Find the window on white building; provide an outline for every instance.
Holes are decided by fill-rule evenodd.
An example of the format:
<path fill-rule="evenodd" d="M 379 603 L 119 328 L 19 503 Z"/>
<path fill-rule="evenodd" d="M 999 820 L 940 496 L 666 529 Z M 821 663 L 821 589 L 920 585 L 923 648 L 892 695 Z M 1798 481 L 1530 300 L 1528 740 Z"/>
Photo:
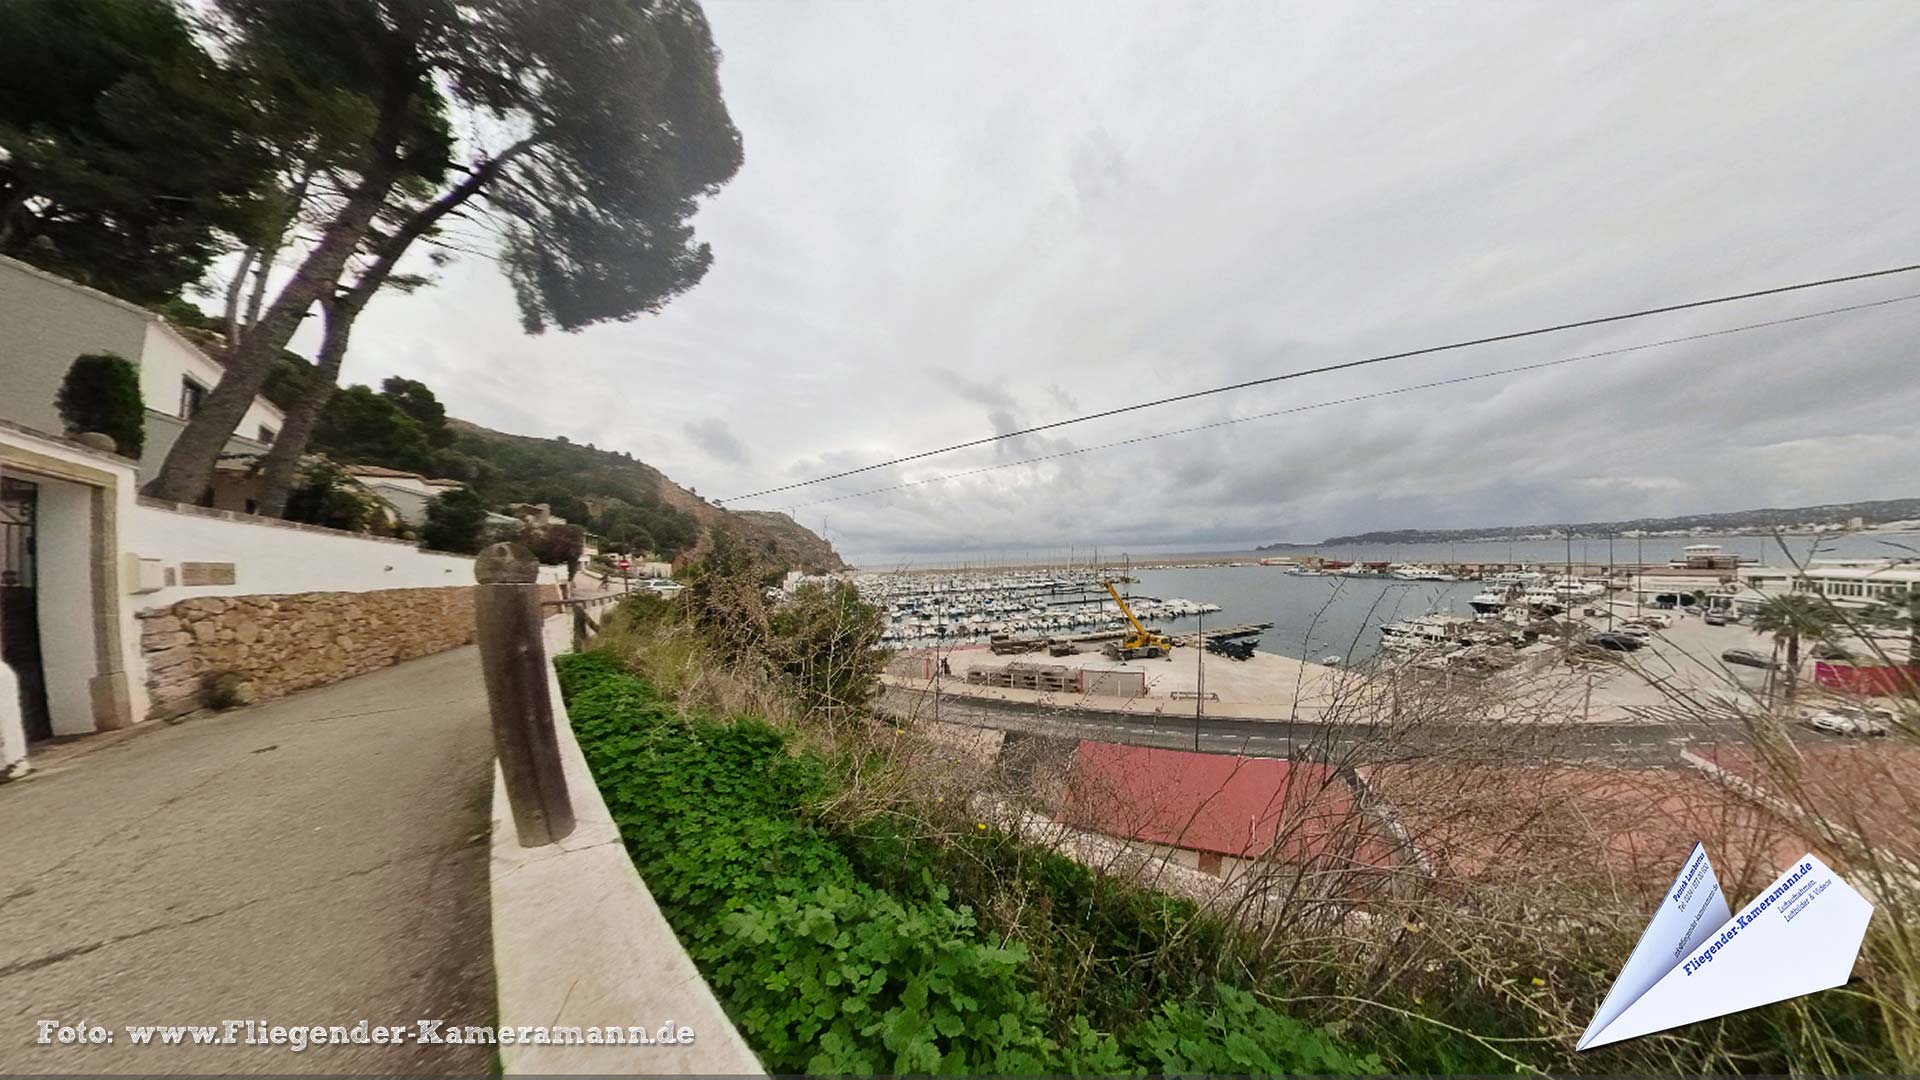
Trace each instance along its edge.
<path fill-rule="evenodd" d="M 190 419 L 202 406 L 208 393 L 208 388 L 198 383 L 190 377 L 183 376 L 178 416 L 182 419 Z"/>

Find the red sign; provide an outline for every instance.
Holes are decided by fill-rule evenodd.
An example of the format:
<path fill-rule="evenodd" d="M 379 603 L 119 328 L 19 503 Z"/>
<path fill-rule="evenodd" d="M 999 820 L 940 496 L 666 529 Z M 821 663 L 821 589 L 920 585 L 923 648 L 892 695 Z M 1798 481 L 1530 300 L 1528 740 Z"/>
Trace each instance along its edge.
<path fill-rule="evenodd" d="M 1822 687 L 1871 696 L 1893 696 L 1912 692 L 1913 687 L 1920 684 L 1920 667 L 1906 668 L 1895 666 L 1855 666 L 1818 661 L 1814 665 L 1816 683 Z"/>
<path fill-rule="evenodd" d="M 617 563 L 618 567 L 623 570 L 629 569 L 631 564 L 629 560 L 622 558 Z"/>

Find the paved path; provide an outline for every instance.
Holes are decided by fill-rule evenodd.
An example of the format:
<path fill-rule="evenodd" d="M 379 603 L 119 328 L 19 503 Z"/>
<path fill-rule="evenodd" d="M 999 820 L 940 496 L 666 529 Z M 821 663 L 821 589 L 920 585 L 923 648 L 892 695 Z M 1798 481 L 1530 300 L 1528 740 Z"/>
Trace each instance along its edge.
<path fill-rule="evenodd" d="M 151 731 L 57 763 L 31 779 L 0 787 L 0 1072 L 487 1072 L 494 1066 L 492 1050 L 412 1046 L 316 1046 L 299 1053 L 271 1046 L 133 1046 L 123 1030 L 109 1046 L 34 1046 L 37 1020 L 104 1024 L 210 1024 L 253 1017 L 274 1024 L 412 1023 L 421 1018 L 490 1025 L 494 1018 L 487 873 L 493 753 L 475 649 L 468 646 L 278 701 Z"/>

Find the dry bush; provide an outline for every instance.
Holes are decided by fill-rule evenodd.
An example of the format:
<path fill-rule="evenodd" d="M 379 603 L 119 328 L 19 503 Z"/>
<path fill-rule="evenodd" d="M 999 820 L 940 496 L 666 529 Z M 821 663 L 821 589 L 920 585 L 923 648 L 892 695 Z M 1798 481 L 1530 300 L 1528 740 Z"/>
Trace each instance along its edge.
<path fill-rule="evenodd" d="M 1910 1065 L 1913 1059 L 1912 881 L 1896 868 L 1913 864 L 1916 772 L 1901 747 L 1856 747 L 1873 777 L 1808 766 L 1763 710 L 1729 715 L 1723 703 L 1674 694 L 1670 709 L 1695 712 L 1708 754 L 1744 753 L 1769 771 L 1767 784 L 1818 818 L 1788 812 L 1723 774 L 1674 762 L 1614 761 L 1581 740 L 1583 674 L 1561 666 L 1481 680 L 1387 662 L 1325 676 L 1297 713 L 1287 769 L 1266 786 L 1252 814 L 1265 825 L 1260 857 L 1204 874 L 1175 847 L 1208 830 L 1207 805 L 1256 764 L 1240 759 L 1206 791 L 1181 793 L 1186 820 L 1170 817 L 1141 778 L 1105 768 L 1080 776 L 1072 753 L 1058 748 L 1042 768 L 1030 748 L 986 763 L 929 750 L 894 761 L 924 777 L 948 815 L 924 811 L 930 839 L 960 830 L 956 808 L 1118 879 L 1185 896 L 1240 926 L 1252 948 L 1230 961 L 1290 990 L 1283 1000 L 1361 1025 L 1429 1026 L 1517 1066 L 1638 1071 L 1812 1067 L 1860 1070 Z M 1737 907 L 1804 851 L 1815 850 L 1880 906 L 1855 985 L 1830 996 L 1777 1007 L 1765 1017 L 1714 1021 L 1577 1056 L 1571 1049 L 1695 840 L 1706 843 L 1730 903 Z M 939 704 L 933 688 L 885 699 L 910 732 L 966 720 L 965 708 L 950 697 Z M 1016 745 L 1098 738 L 1059 707 Z M 1176 720 L 1137 733 L 1179 746 Z M 1128 767 L 1171 769 L 1170 755 Z M 1861 1042 L 1862 1013 L 1881 1015 Z M 1847 996 L 1870 1007 L 1849 1012 Z"/>
<path fill-rule="evenodd" d="M 1376 1034 L 1381 1046 L 1470 1046 L 1484 1067 L 1635 1072 L 1920 1069 L 1915 926 L 1920 773 L 1911 700 L 1893 738 L 1868 745 L 1806 748 L 1790 738 L 1785 703 L 1732 706 L 1668 672 L 1639 672 L 1666 692 L 1666 710 L 1701 732 L 1698 766 L 1624 758 L 1582 739 L 1584 671 L 1566 661 L 1479 678 L 1387 661 L 1328 673 L 1298 690 L 1281 768 L 1240 757 L 1160 805 L 1154 797 L 1176 757 L 1152 754 L 1089 765 L 1079 741 L 1104 736 L 1067 708 L 1040 706 L 996 737 L 935 679 L 887 688 L 873 707 L 797 693 L 759 588 L 696 590 L 690 600 L 724 609 L 711 617 L 623 611 L 610 620 L 604 643 L 683 705 L 721 715 L 755 714 L 801 732 L 801 743 L 839 765 L 842 783 L 826 815 L 852 829 L 879 817 L 920 844 L 943 845 L 962 863 L 984 922 L 1008 937 L 1043 945 L 1059 923 L 1023 864 L 995 863 L 956 841 L 989 829 L 1092 868 L 1105 880 L 1184 896 L 1198 904 L 1192 930 L 1174 926 L 1158 947 L 1164 959 L 1230 923 L 1232 943 L 1197 961 L 1225 980 L 1264 987 L 1269 1001 Z M 1815 850 L 1878 906 L 1855 982 L 1842 990 L 1577 1055 L 1572 1048 L 1694 841 L 1705 842 L 1730 903 L 1737 908 L 1803 851 Z M 1205 874 L 1180 851 L 1184 841 L 1224 831 L 1206 816 L 1216 802 L 1248 818 L 1245 857 Z M 1131 739 L 1171 748 L 1187 741 L 1176 719 L 1140 717 Z M 1098 969 L 1050 971 L 1054 993 L 1080 993 Z M 1254 802 L 1239 788 L 1258 779 Z"/>

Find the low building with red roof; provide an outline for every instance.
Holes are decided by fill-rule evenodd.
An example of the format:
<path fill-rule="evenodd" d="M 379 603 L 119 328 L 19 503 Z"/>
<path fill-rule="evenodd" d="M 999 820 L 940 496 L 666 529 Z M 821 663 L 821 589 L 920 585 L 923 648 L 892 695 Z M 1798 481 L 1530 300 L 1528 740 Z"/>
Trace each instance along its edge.
<path fill-rule="evenodd" d="M 1393 848 L 1373 826 L 1349 779 L 1329 765 L 1303 761 L 1242 757 L 1083 741 L 1079 745 L 1056 820 L 1064 825 L 1140 842 L 1177 864 L 1231 879 L 1255 864 L 1284 864 L 1326 873 L 1386 870 L 1396 865 Z"/>

